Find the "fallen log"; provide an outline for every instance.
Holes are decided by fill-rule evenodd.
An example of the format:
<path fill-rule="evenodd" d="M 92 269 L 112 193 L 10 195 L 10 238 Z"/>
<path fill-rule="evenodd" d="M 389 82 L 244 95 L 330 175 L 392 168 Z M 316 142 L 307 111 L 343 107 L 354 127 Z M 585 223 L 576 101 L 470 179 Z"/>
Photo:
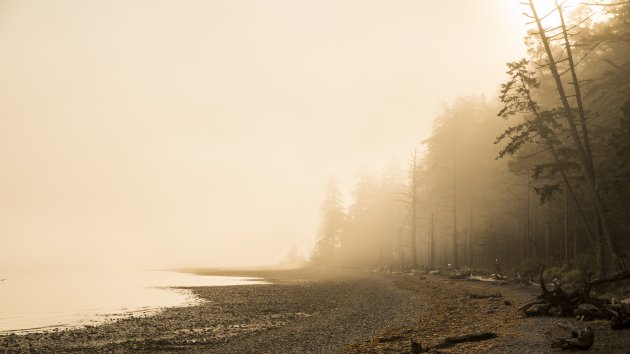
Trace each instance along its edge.
<path fill-rule="evenodd" d="M 610 309 L 604 306 L 598 307 L 593 305 L 589 303 L 585 303 L 578 305 L 578 308 L 573 311 L 573 314 L 582 320 L 587 320 L 604 319 L 609 320 L 613 318 L 614 314 Z"/>
<path fill-rule="evenodd" d="M 490 276 L 476 275 L 470 274 L 470 275 L 466 277 L 466 279 L 471 280 L 485 282 L 489 282 L 494 283 L 499 285 L 503 285 L 507 283 L 508 279 L 508 278 L 502 275 L 498 274 L 491 274 Z"/>
<path fill-rule="evenodd" d="M 630 279 L 630 271 L 626 270 L 625 270 L 606 276 L 604 276 L 591 280 L 588 282 L 589 286 L 593 286 L 596 285 L 610 282 L 614 282 L 623 280 Z"/>
<path fill-rule="evenodd" d="M 458 272 L 454 272 L 448 276 L 448 279 L 454 280 L 465 279 L 469 276 L 467 274 Z"/>
<path fill-rule="evenodd" d="M 449 347 L 459 343 L 468 342 L 474 342 L 492 339 L 497 337 L 496 333 L 490 332 L 484 332 L 480 333 L 474 333 L 456 336 L 446 338 L 441 342 L 430 349 L 441 349 Z"/>
<path fill-rule="evenodd" d="M 503 295 L 499 292 L 493 293 L 485 293 L 487 294 L 479 293 L 475 293 L 470 292 L 469 291 L 468 296 L 470 299 L 477 299 L 496 298 L 501 298 L 502 296 Z"/>

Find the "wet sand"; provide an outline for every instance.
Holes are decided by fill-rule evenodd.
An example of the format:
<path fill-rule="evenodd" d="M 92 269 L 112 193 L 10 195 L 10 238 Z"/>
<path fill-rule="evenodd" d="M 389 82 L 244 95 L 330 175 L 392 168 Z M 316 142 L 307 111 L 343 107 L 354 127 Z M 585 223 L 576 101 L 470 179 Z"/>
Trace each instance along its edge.
<path fill-rule="evenodd" d="M 491 331 L 498 334 L 498 338 L 481 342 L 460 344 L 442 352 L 544 353 L 558 351 L 550 349 L 545 332 L 563 333 L 555 329 L 556 319 L 523 318 L 515 308 L 538 290 L 521 286 L 502 286 L 463 281 L 453 281 L 437 276 L 371 273 L 366 271 L 301 270 L 297 271 L 236 271 L 194 270 L 202 274 L 255 276 L 267 279 L 271 284 L 259 285 L 189 288 L 205 301 L 202 305 L 180 308 L 170 308 L 155 316 L 144 318 L 127 318 L 99 326 L 75 330 L 0 336 L 0 352 L 123 352 L 136 351 L 161 353 L 174 352 L 206 353 L 303 352 L 322 353 L 405 352 L 410 350 L 410 340 L 420 341 L 423 346 L 434 345 L 447 336 L 476 332 Z M 596 342 L 589 352 L 598 353 L 624 352 L 630 345 L 630 331 L 612 332 L 603 323 L 596 326 Z M 469 293 L 492 293 L 501 292 L 501 298 L 472 299 Z"/>

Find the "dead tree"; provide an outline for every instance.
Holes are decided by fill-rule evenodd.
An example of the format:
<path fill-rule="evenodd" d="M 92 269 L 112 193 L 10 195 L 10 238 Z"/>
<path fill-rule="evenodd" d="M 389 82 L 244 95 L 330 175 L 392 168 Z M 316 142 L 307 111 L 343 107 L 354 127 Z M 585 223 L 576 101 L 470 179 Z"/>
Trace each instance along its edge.
<path fill-rule="evenodd" d="M 412 160 L 410 166 L 410 186 L 409 197 L 411 205 L 411 267 L 415 269 L 417 266 L 417 206 L 418 202 L 417 193 L 417 172 L 418 168 L 417 157 L 417 150 L 414 149 Z"/>

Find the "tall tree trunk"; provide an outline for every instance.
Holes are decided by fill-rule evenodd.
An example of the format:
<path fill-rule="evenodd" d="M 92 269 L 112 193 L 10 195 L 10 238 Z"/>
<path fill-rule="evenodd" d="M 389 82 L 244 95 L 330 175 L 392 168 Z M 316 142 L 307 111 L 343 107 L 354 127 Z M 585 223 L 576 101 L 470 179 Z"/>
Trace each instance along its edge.
<path fill-rule="evenodd" d="M 417 208 L 418 201 L 417 198 L 417 152 L 414 148 L 411 176 L 412 177 L 411 190 L 411 201 L 412 205 L 411 226 L 412 230 L 411 235 L 411 267 L 415 269 L 417 266 Z"/>
<path fill-rule="evenodd" d="M 431 213 L 430 237 L 429 258 L 430 259 L 429 263 L 429 267 L 430 269 L 434 269 L 435 263 L 435 224 L 434 213 Z"/>
<path fill-rule="evenodd" d="M 524 241 L 524 245 L 525 259 L 530 261 L 531 257 L 531 225 L 530 218 L 531 220 L 530 195 L 530 177 L 528 172 L 527 178 L 526 199 L 526 213 Z"/>
<path fill-rule="evenodd" d="M 398 239 L 399 243 L 399 256 L 400 262 L 401 272 L 404 272 L 405 270 L 404 251 L 402 239 L 402 226 L 399 230 L 399 235 Z"/>
<path fill-rule="evenodd" d="M 551 264 L 552 258 L 552 249 L 551 245 L 552 231 L 552 213 L 551 202 L 548 202 L 548 212 L 547 221 L 545 227 L 545 254 L 546 262 L 548 262 L 548 264 Z"/>
<path fill-rule="evenodd" d="M 568 268 L 570 264 L 570 259 L 569 238 L 569 220 L 568 201 L 569 203 L 568 196 L 568 192 L 566 187 L 563 192 L 563 216 L 564 250 L 564 265 Z"/>
<path fill-rule="evenodd" d="M 453 247 L 452 251 L 453 257 L 453 267 L 457 268 L 459 264 L 458 255 L 458 244 L 457 221 L 457 123 L 456 118 L 454 122 L 455 125 L 454 130 L 453 145 L 454 151 L 453 155 L 454 159 L 453 178 L 453 232 L 452 239 Z"/>
<path fill-rule="evenodd" d="M 471 268 L 474 264 L 473 253 L 473 242 L 474 232 L 473 225 L 474 225 L 473 218 L 474 215 L 473 212 L 472 202 L 471 205 L 470 209 L 469 228 L 469 232 L 467 246 L 468 260 L 467 258 L 468 264 Z"/>
<path fill-rule="evenodd" d="M 583 141 L 582 138 L 589 138 L 584 132 L 588 133 L 586 124 L 582 124 L 583 136 L 581 139 L 578 131 L 576 121 L 566 95 L 548 39 L 532 0 L 529 0 L 529 4 L 539 31 L 539 35 L 543 43 L 548 60 L 549 67 L 554 78 L 559 95 L 563 106 L 563 110 L 570 129 L 571 136 L 575 144 L 582 169 L 588 182 L 587 184 L 593 197 L 594 206 L 598 216 L 601 227 L 601 237 L 598 239 L 604 238 L 617 268 L 621 269 L 625 269 L 625 259 L 619 255 L 610 234 L 602 199 L 597 188 L 597 182 L 590 152 L 590 146 L 586 148 L 588 141 Z M 575 73 L 575 65 L 572 64 L 572 56 L 568 51 L 567 54 L 570 59 L 570 68 L 574 77 L 573 81 L 579 86 L 579 82 Z M 566 28 L 562 22 L 563 33 L 567 42 L 567 49 L 571 50 L 567 38 Z M 579 90 L 575 92 L 577 98 Z M 560 14 L 562 14 L 561 10 L 558 5 Z"/>
<path fill-rule="evenodd" d="M 626 265 L 625 257 L 618 254 L 618 249 L 615 240 L 611 234 L 605 207 L 601 195 L 598 185 L 591 152 L 590 141 L 585 112 L 582 100 L 580 85 L 575 68 L 574 61 L 566 27 L 563 12 L 561 7 L 556 0 L 556 8 L 558 11 L 561 22 L 561 26 L 571 74 L 580 123 L 585 151 L 589 169 L 592 176 L 590 180 L 593 196 L 595 203 L 600 231 L 600 248 L 604 248 L 601 244 L 604 240 L 613 259 L 615 270 L 626 270 Z M 604 265 L 599 269 L 605 271 Z M 602 250 L 599 254 L 603 254 Z"/>
<path fill-rule="evenodd" d="M 602 238 L 602 225 L 600 217 L 596 217 L 596 222 L 598 230 L 597 237 L 596 247 L 597 257 L 597 263 L 598 273 L 601 277 L 606 274 L 606 258 L 603 245 Z"/>

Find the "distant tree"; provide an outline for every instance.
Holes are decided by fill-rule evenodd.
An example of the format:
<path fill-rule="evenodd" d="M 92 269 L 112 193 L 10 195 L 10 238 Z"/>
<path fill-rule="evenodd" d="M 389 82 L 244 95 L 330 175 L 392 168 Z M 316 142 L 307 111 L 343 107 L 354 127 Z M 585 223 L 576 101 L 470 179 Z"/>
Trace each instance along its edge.
<path fill-rule="evenodd" d="M 345 215 L 342 203 L 342 196 L 335 179 L 331 178 L 328 183 L 324 200 L 321 207 L 321 214 L 322 220 L 320 226 L 317 242 L 316 241 L 313 257 L 313 261 L 317 263 L 331 263 L 335 258 L 340 245 L 341 233 L 343 229 L 345 220 Z"/>
<path fill-rule="evenodd" d="M 504 245 L 484 230 L 498 230 L 491 235 L 512 234 L 514 229 L 513 219 L 523 206 L 514 203 L 504 185 L 511 185 L 516 177 L 509 173 L 505 162 L 496 163 L 496 146 L 491 143 L 494 137 L 505 129 L 506 123 L 493 118 L 498 108 L 494 102 L 487 102 L 484 98 L 468 97 L 457 99 L 435 119 L 432 134 L 423 141 L 426 149 L 418 172 L 419 208 L 419 220 L 424 220 L 423 234 L 425 238 L 427 265 L 452 264 L 456 266 L 494 264 L 494 259 L 501 257 L 498 253 L 508 254 L 509 242 Z"/>
<path fill-rule="evenodd" d="M 306 264 L 306 260 L 304 258 L 300 253 L 296 246 L 292 246 L 284 257 L 279 263 L 279 266 L 285 268 L 298 268 L 303 266 Z"/>
<path fill-rule="evenodd" d="M 415 148 L 408 164 L 408 179 L 407 190 L 399 194 L 402 199 L 400 200 L 408 205 L 410 231 L 410 268 L 418 268 L 417 244 L 418 234 L 418 226 L 417 228 L 419 213 L 418 209 L 419 205 L 419 197 L 418 192 L 419 184 L 419 157 Z"/>
<path fill-rule="evenodd" d="M 390 164 L 379 178 L 365 171 L 361 172 L 352 193 L 353 201 L 348 208 L 344 225 L 340 239 L 338 255 L 339 262 L 345 266 L 367 266 L 371 267 L 384 266 L 392 266 L 401 259 L 399 238 L 405 222 L 406 210 L 407 205 L 399 202 L 396 197 L 404 193 L 402 170 L 395 164 Z"/>

